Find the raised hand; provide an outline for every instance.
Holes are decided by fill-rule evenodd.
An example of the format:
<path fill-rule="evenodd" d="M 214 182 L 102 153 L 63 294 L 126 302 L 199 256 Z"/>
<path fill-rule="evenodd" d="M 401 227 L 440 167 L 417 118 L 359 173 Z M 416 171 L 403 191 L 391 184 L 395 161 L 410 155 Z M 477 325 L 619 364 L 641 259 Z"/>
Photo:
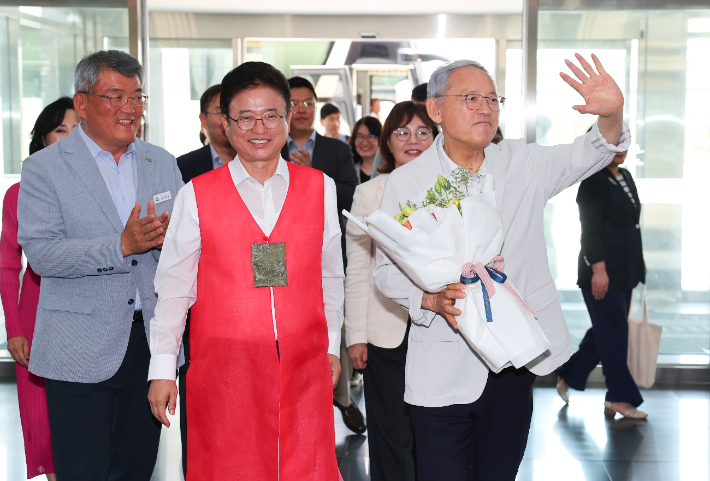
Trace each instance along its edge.
<path fill-rule="evenodd" d="M 579 81 L 562 72 L 560 74 L 563 80 L 579 93 L 583 97 L 585 104 L 571 107 L 583 114 L 590 114 L 608 117 L 622 114 L 624 102 L 623 94 L 614 80 L 604 69 L 596 55 L 592 54 L 592 59 L 596 67 L 597 73 L 592 67 L 580 54 L 574 54 L 584 70 L 580 70 L 571 60 L 565 60 L 566 64 L 575 75 Z"/>
<path fill-rule="evenodd" d="M 169 220 L 165 212 L 160 218 L 156 215 L 154 201 L 151 199 L 148 203 L 148 215 L 143 218 L 139 218 L 140 209 L 140 205 L 137 201 L 121 235 L 121 244 L 124 257 L 133 254 L 146 252 L 151 249 L 162 245 Z"/>

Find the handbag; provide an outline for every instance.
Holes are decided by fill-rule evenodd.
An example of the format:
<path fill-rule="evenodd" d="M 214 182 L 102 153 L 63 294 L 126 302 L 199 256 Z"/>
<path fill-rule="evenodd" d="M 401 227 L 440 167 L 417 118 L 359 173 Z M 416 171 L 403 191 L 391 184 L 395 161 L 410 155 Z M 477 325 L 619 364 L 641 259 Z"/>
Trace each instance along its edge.
<path fill-rule="evenodd" d="M 644 283 L 642 298 L 642 319 L 632 318 L 633 300 L 631 303 L 629 313 L 628 357 L 627 362 L 629 370 L 638 388 L 651 388 L 655 381 L 658 353 L 663 326 L 649 322 L 647 306 L 647 289 Z"/>

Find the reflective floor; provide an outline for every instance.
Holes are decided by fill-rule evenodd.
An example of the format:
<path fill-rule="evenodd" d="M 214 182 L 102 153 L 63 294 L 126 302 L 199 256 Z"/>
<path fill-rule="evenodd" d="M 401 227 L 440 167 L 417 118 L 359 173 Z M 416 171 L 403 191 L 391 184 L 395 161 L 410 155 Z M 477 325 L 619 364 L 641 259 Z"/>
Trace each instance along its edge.
<path fill-rule="evenodd" d="M 517 479 L 521 481 L 621 481 L 628 480 L 651 481 L 710 481 L 710 387 L 696 390 L 657 389 L 642 391 L 645 401 L 641 408 L 651 413 L 648 421 L 636 421 L 619 418 L 610 421 L 603 414 L 604 389 L 590 389 L 584 392 L 571 392 L 571 405 L 565 406 L 552 387 L 540 387 L 534 389 L 535 407 L 527 449 Z M 0 381 L 0 481 L 25 481 L 24 454 L 15 383 Z M 338 412 L 334 411 L 338 461 L 345 481 L 369 481 L 369 455 L 366 435 L 356 436 L 346 428 Z M 157 481 L 181 481 L 179 432 L 176 425 L 170 429 L 163 429 L 158 462 L 152 480 Z M 352 390 L 352 396 L 364 412 L 363 386 Z"/>

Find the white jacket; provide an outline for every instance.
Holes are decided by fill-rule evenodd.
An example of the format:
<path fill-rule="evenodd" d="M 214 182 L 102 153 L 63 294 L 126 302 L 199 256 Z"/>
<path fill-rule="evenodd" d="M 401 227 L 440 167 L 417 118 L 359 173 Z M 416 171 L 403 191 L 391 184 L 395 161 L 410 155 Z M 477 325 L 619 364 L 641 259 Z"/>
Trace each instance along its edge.
<path fill-rule="evenodd" d="M 384 348 L 395 348 L 400 345 L 404 338 L 408 317 L 408 311 L 382 294 L 375 284 L 372 275 L 375 265 L 376 245 L 369 236 L 352 222 L 347 222 L 346 232 L 347 272 L 345 283 L 345 334 L 347 347 L 359 343 L 369 343 Z M 380 174 L 375 178 L 356 187 L 351 212 L 356 217 L 367 217 L 379 208 L 388 174 Z"/>
<path fill-rule="evenodd" d="M 537 375 L 546 375 L 567 361 L 571 353 L 571 338 L 564 319 L 555 285 L 549 269 L 544 232 L 543 211 L 548 200 L 566 188 L 597 172 L 610 163 L 615 153 L 627 150 L 630 144 L 628 125 L 624 127 L 618 147 L 608 144 L 595 124 L 591 132 L 574 140 L 573 144 L 544 147 L 519 140 L 503 140 L 497 145 L 491 144 L 484 149 L 488 170 L 495 177 L 496 203 L 502 219 L 505 239 L 501 254 L 505 259 L 505 272 L 523 298 L 537 313 L 536 317 L 552 346 L 550 354 L 529 363 L 528 368 Z M 488 369 L 464 340 L 440 315 L 421 309 L 422 292 L 378 249 L 374 279 L 381 292 L 408 309 L 412 320 L 406 366 L 405 401 L 410 404 L 431 407 L 470 403 L 478 399 L 486 384 Z M 399 212 L 399 204 L 416 200 L 420 193 L 432 187 L 438 175 L 443 173 L 439 152 L 445 136 L 439 135 L 431 147 L 418 158 L 399 168 L 389 176 L 383 195 L 381 208 L 392 216 Z"/>

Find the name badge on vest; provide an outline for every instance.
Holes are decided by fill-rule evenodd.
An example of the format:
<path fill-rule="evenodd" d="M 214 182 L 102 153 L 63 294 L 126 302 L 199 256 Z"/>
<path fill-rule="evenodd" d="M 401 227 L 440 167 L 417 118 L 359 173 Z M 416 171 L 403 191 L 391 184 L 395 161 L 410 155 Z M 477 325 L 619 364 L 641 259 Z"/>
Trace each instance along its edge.
<path fill-rule="evenodd" d="M 264 244 L 252 244 L 252 262 L 254 281 L 254 287 L 260 287 L 288 286 L 287 281 L 287 274 L 285 252 L 285 243 L 266 243 Z"/>

